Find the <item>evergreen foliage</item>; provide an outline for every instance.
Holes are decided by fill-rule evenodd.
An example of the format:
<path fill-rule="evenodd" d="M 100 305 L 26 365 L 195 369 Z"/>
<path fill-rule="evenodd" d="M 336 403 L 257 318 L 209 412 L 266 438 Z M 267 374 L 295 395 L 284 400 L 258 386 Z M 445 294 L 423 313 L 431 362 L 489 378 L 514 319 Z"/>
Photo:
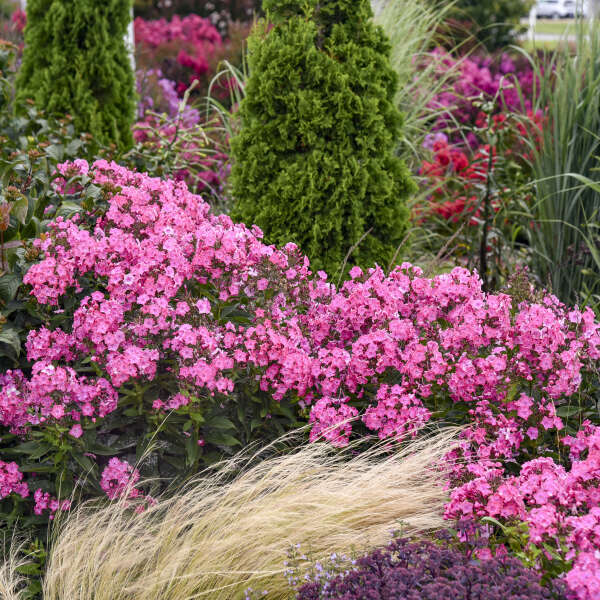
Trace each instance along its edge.
<path fill-rule="evenodd" d="M 232 187 L 235 201 L 234 218 L 259 225 L 270 243 L 296 242 L 308 256 L 314 269 L 323 268 L 333 275 L 338 272 L 349 250 L 359 242 L 349 259 L 348 265 L 372 266 L 376 262 L 386 268 L 407 232 L 408 213 L 404 200 L 414 185 L 404 164 L 394 153 L 403 121 L 393 102 L 398 79 L 389 62 L 390 46 L 381 28 L 373 24 L 369 0 L 264 0 L 263 7 L 268 18 L 259 25 L 249 41 L 249 76 L 245 98 L 240 107 L 241 131 L 232 141 L 233 158 Z"/>
<path fill-rule="evenodd" d="M 36 106 L 50 115 L 62 116 L 68 113 L 73 116 L 77 131 L 90 133 L 99 144 L 114 143 L 123 149 L 133 144 L 131 129 L 135 113 L 134 78 L 125 41 L 125 37 L 130 18 L 131 0 L 27 0 L 27 25 L 25 31 L 25 47 L 22 66 L 17 82 L 17 102 L 22 103 L 29 98 L 33 99 Z"/>

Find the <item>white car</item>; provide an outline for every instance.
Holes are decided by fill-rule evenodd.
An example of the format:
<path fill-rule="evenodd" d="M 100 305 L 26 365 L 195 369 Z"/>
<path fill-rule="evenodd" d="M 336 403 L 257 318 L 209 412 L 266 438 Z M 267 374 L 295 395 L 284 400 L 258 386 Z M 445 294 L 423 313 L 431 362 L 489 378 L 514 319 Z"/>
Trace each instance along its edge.
<path fill-rule="evenodd" d="M 538 0 L 535 9 L 538 18 L 551 18 L 555 19 L 564 18 L 572 18 L 576 16 L 587 16 L 588 11 L 587 2 L 582 0 Z"/>

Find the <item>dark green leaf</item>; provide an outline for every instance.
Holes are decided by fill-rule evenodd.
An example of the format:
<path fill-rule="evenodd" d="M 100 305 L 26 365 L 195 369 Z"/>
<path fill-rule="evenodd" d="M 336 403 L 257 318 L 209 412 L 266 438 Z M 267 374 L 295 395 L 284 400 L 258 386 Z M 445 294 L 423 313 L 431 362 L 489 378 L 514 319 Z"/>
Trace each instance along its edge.
<path fill-rule="evenodd" d="M 226 417 L 217 415 L 211 417 L 205 422 L 205 426 L 215 429 L 222 430 L 230 430 L 236 428 L 233 422 L 232 422 Z"/>
<path fill-rule="evenodd" d="M 11 215 L 15 217 L 23 226 L 26 222 L 28 211 L 28 199 L 24 196 L 22 196 L 16 200 L 12 203 L 11 210 Z"/>
<path fill-rule="evenodd" d="M 232 446 L 241 445 L 241 442 L 237 439 L 230 435 L 219 431 L 204 433 L 204 440 L 208 443 L 221 446 Z"/>
<path fill-rule="evenodd" d="M 14 299 L 21 284 L 21 279 L 16 275 L 12 273 L 8 273 L 0 277 L 0 297 L 4 302 L 8 303 Z"/>
<path fill-rule="evenodd" d="M 0 331 L 0 342 L 8 345 L 13 348 L 18 358 L 20 354 L 21 348 L 21 341 L 18 332 L 13 328 L 5 328 Z"/>

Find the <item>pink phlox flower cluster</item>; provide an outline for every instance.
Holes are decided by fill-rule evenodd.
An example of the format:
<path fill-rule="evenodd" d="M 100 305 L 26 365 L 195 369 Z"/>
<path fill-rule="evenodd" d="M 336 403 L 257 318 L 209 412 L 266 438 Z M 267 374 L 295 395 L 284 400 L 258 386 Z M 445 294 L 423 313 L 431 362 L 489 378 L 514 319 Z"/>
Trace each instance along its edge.
<path fill-rule="evenodd" d="M 151 178 L 100 160 L 90 170 L 88 165 L 62 165 L 64 173 L 79 169 L 90 174 L 97 185 L 111 184 L 115 190 L 106 214 L 92 231 L 82 228 L 76 220 L 55 219 L 49 237 L 36 241 L 45 258 L 30 269 L 25 278 L 39 303 L 58 306 L 65 294 L 82 291 L 82 278 L 88 276 L 103 282 L 103 292 L 95 291 L 83 297 L 74 313 L 71 332 L 43 327 L 31 333 L 27 342 L 28 358 L 35 361 L 36 376 L 54 367 L 50 361 L 71 363 L 89 356 L 106 371 L 107 379 L 95 381 L 106 400 L 99 402 L 97 411 L 91 411 L 87 381 L 76 380 L 68 367 L 57 367 L 72 382 L 71 399 L 83 408 L 83 416 L 103 416 L 115 408 L 114 389 L 136 379 L 153 380 L 160 365 L 168 365 L 175 379 L 213 392 L 230 393 L 234 382 L 226 374 L 234 368 L 250 364 L 275 369 L 290 382 L 297 367 L 289 351 L 303 334 L 293 321 L 279 325 L 298 299 L 308 274 L 308 262 L 291 243 L 282 251 L 262 243 L 260 230 L 233 224 L 229 217 L 210 215 L 208 205 L 179 183 Z M 222 325 L 215 322 L 210 299 L 190 295 L 191 284 L 211 286 L 220 302 L 240 298 L 263 322 L 242 330 L 229 322 Z M 177 394 L 167 403 L 159 399 L 155 406 L 179 407 L 186 403 Z M 296 356 L 305 358 L 308 348 L 306 342 L 302 353 L 296 352 Z M 305 376 L 302 384 L 306 390 L 310 383 Z M 272 288 L 276 293 L 266 299 Z"/>
<path fill-rule="evenodd" d="M 5 498 L 13 493 L 23 498 L 27 498 L 30 494 L 30 490 L 27 484 L 23 479 L 23 474 L 19 469 L 18 465 L 14 462 L 6 463 L 0 459 L 0 500 Z M 34 493 L 33 497 L 35 504 L 33 510 L 35 515 L 41 515 L 47 509 L 50 515 L 51 520 L 57 510 L 68 510 L 72 504 L 67 500 L 59 501 L 48 493 L 38 489 Z"/>
<path fill-rule="evenodd" d="M 101 476 L 100 486 L 110 500 L 118 499 L 127 493 L 127 497 L 132 499 L 140 496 L 141 492 L 135 486 L 140 477 L 139 472 L 135 469 L 126 461 L 114 457 L 109 460 L 108 464 L 104 469 Z"/>
<path fill-rule="evenodd" d="M 363 420 L 366 426 L 373 431 L 378 431 L 379 438 L 404 438 L 408 434 L 415 435 L 431 417 L 430 411 L 426 409 L 422 402 L 414 393 L 406 394 L 399 385 L 389 386 L 384 384 L 378 390 L 376 396 L 378 400 L 377 405 L 368 407 L 364 413 Z"/>
<path fill-rule="evenodd" d="M 419 269 L 403 264 L 386 277 L 379 268 L 345 283 L 338 292 L 318 281 L 312 283 L 311 294 L 313 300 L 300 321 L 310 333 L 316 396 L 365 398 L 363 420 L 383 437 L 399 434 L 400 429 L 391 423 L 399 422 L 392 412 L 399 409 L 400 419 L 422 423 L 428 419 L 427 410 L 422 403 L 431 397 L 450 397 L 453 401 L 473 404 L 471 414 L 479 429 L 487 432 L 490 446 L 481 445 L 481 457 L 512 457 L 517 453 L 525 435 L 532 439 L 545 430 L 562 428 L 562 422 L 556 415 L 554 402 L 575 393 L 580 383 L 585 357 L 595 357 L 600 346 L 598 327 L 590 310 L 576 312 L 580 319 L 568 318 L 564 307 L 549 295 L 542 304 L 523 303 L 514 314 L 512 298 L 504 294 L 491 295 L 482 293 L 479 277 L 461 268 L 432 279 L 422 277 Z M 533 381 L 542 397 L 535 400 L 518 391 L 530 387 Z M 387 376 L 400 380 L 393 395 L 381 401 L 388 392 Z"/>
<path fill-rule="evenodd" d="M 352 269 L 351 278 L 337 291 L 322 274 L 309 280 L 308 262 L 292 243 L 281 251 L 262 243 L 260 231 L 233 224 L 227 216 L 211 216 L 208 205 L 177 182 L 157 180 L 100 160 L 90 168 L 84 165 L 63 167 L 89 174 L 97 185 L 110 184 L 116 189 L 106 214 L 91 232 L 72 220 L 56 219 L 50 237 L 37 243 L 45 256 L 25 277 L 39 303 L 57 305 L 69 290 L 81 292 L 83 275 L 105 282 L 104 289 L 84 297 L 74 314 L 72 331 L 40 329 L 30 334 L 27 345 L 30 360 L 72 361 L 89 356 L 106 371 L 109 382 L 117 388 L 135 379 L 153 380 L 160 366 L 166 364 L 180 384 L 204 388 L 213 393 L 229 394 L 235 386 L 229 374 L 237 368 L 255 368 L 261 389 L 280 399 L 290 393 L 311 407 L 311 421 L 321 429 L 347 419 L 359 403 L 364 409 L 362 421 L 382 438 L 411 435 L 431 417 L 424 403 L 433 396 L 471 404 L 477 432 L 487 431 L 488 445 L 480 443 L 480 458 L 511 457 L 517 452 L 525 436 L 533 440 L 541 431 L 563 427 L 552 402 L 572 394 L 580 384 L 584 358 L 600 355 L 600 335 L 591 311 L 568 311 L 551 295 L 540 304 L 523 302 L 516 312 L 508 294 L 483 294 L 478 276 L 460 268 L 431 279 L 422 276 L 421 270 L 405 263 L 386 276 L 379 267 L 370 270 Z M 189 295 L 190 283 L 211 286 L 219 302 L 235 300 L 245 307 L 252 322 L 248 327 L 216 322 L 210 298 Z M 513 385 L 529 388 L 534 380 L 542 397 L 536 401 L 522 394 L 509 401 Z M 347 442 L 353 426 L 345 425 L 335 436 L 337 443 Z"/>
<path fill-rule="evenodd" d="M 494 468 L 471 465 L 462 468 L 462 477 L 470 480 L 455 486 L 445 512 L 447 518 L 462 518 L 475 516 L 491 516 L 509 521 L 523 521 L 529 525 L 529 543 L 541 547 L 551 547 L 566 561 L 573 560 L 573 567 L 566 575 L 567 584 L 579 600 L 590 600 L 599 596 L 600 582 L 597 576 L 600 572 L 600 458 L 600 428 L 586 423 L 576 437 L 564 437 L 564 444 L 571 449 L 571 464 L 569 469 L 555 463 L 551 457 L 541 457 L 524 463 L 517 476 L 507 476 L 499 462 Z M 581 574 L 587 570 L 591 576 L 584 581 Z"/>
<path fill-rule="evenodd" d="M 14 462 L 7 463 L 1 460 L 0 461 L 0 500 L 5 498 L 12 493 L 14 493 L 24 498 L 26 498 L 29 494 L 29 489 L 27 485 L 23 480 L 23 475 L 19 469 L 18 465 Z"/>
<path fill-rule="evenodd" d="M 75 219 L 56 219 L 47 238 L 36 242 L 44 257 L 24 277 L 38 303 L 61 309 L 65 296 L 75 293 L 81 296 L 70 327 L 31 331 L 27 343 L 28 358 L 34 362 L 30 380 L 12 371 L 3 376 L 0 409 L 1 422 L 20 434 L 29 426 L 55 420 L 68 423 L 72 437 L 81 437 L 88 418 L 101 418 L 117 408 L 119 387 L 168 377 L 168 393 L 153 400 L 154 410 L 180 410 L 200 394 L 234 398 L 236 373 L 243 370 L 272 398 L 297 400 L 310 411 L 311 435 L 342 447 L 348 443 L 357 419 L 382 439 L 400 439 L 414 434 L 431 419 L 436 401 L 463 404 L 470 419 L 452 469 L 447 517 L 493 516 L 504 519 L 521 519 L 530 523 L 532 542 L 566 539 L 580 557 L 597 539 L 584 536 L 583 519 L 596 519 L 598 441 L 595 428 L 586 425 L 576 438 L 566 438 L 573 460 L 568 471 L 542 457 L 525 463 L 520 476 L 507 476 L 503 464 L 523 460 L 523 445 L 564 428 L 555 406 L 566 403 L 582 382 L 582 373 L 600 357 L 600 327 L 591 310 L 567 309 L 553 296 L 516 305 L 511 295 L 483 293 L 478 275 L 460 267 L 430 279 L 410 264 L 400 265 L 386 275 L 381 268 L 351 269 L 350 278 L 337 290 L 322 272 L 311 278 L 308 261 L 292 243 L 279 250 L 263 243 L 261 230 L 234 224 L 227 215 L 212 216 L 206 203 L 180 183 L 152 178 L 105 161 L 65 166 L 64 173 L 81 172 L 98 186 L 111 186 L 108 210 L 92 228 Z M 136 473 L 125 463 L 111 461 L 102 479 L 113 495 Z M 82 378 L 73 369 L 81 360 L 91 360 L 104 376 Z M 231 308 L 244 318 L 234 321 L 225 317 Z M 100 282 L 95 291 L 85 291 L 88 280 Z"/>
<path fill-rule="evenodd" d="M 311 413 L 310 420 L 312 427 L 310 435 L 310 440 L 314 442 L 319 439 L 324 439 L 335 446 L 341 447 L 345 446 L 352 427 L 351 422 L 358 414 L 357 409 L 346 404 L 347 398 L 339 399 L 327 397 L 322 397 L 314 404 L 314 409 Z"/>
<path fill-rule="evenodd" d="M 33 511 L 37 515 L 42 515 L 45 511 L 49 511 L 49 519 L 53 520 L 57 510 L 65 511 L 69 510 L 71 506 L 71 501 L 67 500 L 60 501 L 53 497 L 49 493 L 45 492 L 38 488 L 34 493 L 34 499 L 35 503 Z"/>
<path fill-rule="evenodd" d="M 574 564 L 572 569 L 566 574 L 565 579 L 570 590 L 573 591 L 578 600 L 597 600 L 600 596 L 599 589 L 600 591 L 600 552 L 597 548 L 594 552 L 584 552 L 580 554 Z"/>
<path fill-rule="evenodd" d="M 0 397 L 0 424 L 10 429 L 12 433 L 23 434 L 32 426 L 47 422 L 68 419 L 77 423 L 82 417 L 104 417 L 117 407 L 117 391 L 103 378 L 96 378 L 90 382 L 84 377 L 78 376 L 72 368 L 56 366 L 50 361 L 41 360 L 34 363 L 31 377 L 26 380 L 20 372 L 9 371 L 2 376 L 2 393 Z M 80 437 L 82 433 L 81 428 L 74 426 L 71 433 L 76 437 Z"/>

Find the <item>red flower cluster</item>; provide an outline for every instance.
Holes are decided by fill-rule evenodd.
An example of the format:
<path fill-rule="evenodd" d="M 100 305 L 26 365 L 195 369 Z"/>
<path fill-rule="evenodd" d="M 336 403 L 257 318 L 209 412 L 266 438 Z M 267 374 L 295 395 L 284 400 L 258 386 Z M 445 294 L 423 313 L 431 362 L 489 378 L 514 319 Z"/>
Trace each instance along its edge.
<path fill-rule="evenodd" d="M 493 170 L 497 163 L 496 149 L 492 148 L 492 159 L 490 164 L 490 145 L 483 145 L 469 159 L 464 152 L 450 145 L 447 138 L 444 134 L 437 134 L 433 143 L 433 162 L 424 161 L 419 173 L 432 181 L 433 191 L 430 196 L 430 211 L 456 223 L 462 215 L 471 215 L 470 223 L 476 223 L 474 218 L 478 215 L 476 186 L 487 182 L 490 165 Z"/>

